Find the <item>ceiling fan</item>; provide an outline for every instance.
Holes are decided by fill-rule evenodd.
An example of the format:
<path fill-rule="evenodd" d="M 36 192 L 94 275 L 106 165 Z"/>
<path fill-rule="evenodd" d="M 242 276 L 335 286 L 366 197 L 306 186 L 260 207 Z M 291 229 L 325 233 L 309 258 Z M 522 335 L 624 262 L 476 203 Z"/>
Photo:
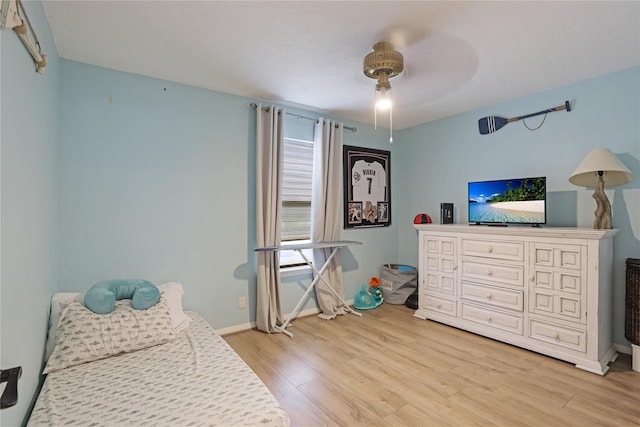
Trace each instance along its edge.
<path fill-rule="evenodd" d="M 389 142 L 393 143 L 392 132 L 392 115 L 391 88 L 390 79 L 400 74 L 404 69 L 404 58 L 402 54 L 395 49 L 392 43 L 383 41 L 374 44 L 373 50 L 364 57 L 363 66 L 363 72 L 368 77 L 377 80 L 376 89 L 376 96 L 377 100 L 374 110 L 374 126 L 377 130 L 377 109 L 388 109 L 389 113 L 389 119 L 390 135 Z"/>

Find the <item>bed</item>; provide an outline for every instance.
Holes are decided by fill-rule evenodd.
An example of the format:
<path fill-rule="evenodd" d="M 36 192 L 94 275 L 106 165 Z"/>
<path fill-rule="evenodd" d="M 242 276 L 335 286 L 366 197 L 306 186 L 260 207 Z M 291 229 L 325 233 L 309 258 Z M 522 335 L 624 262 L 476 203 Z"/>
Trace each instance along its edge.
<path fill-rule="evenodd" d="M 184 312 L 174 299 L 173 309 L 169 309 L 168 292 L 163 292 L 159 304 L 144 312 L 159 308 L 146 319 L 128 319 L 127 301 L 118 301 L 113 318 L 105 322 L 106 317 L 98 318 L 100 324 L 91 326 L 93 333 L 86 333 L 87 324 L 93 322 L 96 315 L 88 310 L 78 301 L 69 302 L 70 294 L 52 300 L 52 325 L 55 338 L 54 345 L 47 345 L 46 377 L 27 426 L 288 426 L 290 422 L 287 414 L 259 378 L 201 316 L 194 312 Z M 141 348 L 123 352 L 119 345 L 136 334 L 147 342 Z M 131 330 L 112 337 L 114 329 L 122 329 L 117 322 L 132 326 Z M 95 339 L 95 335 L 108 335 L 103 340 Z M 158 343 L 146 345 L 154 340 Z"/>

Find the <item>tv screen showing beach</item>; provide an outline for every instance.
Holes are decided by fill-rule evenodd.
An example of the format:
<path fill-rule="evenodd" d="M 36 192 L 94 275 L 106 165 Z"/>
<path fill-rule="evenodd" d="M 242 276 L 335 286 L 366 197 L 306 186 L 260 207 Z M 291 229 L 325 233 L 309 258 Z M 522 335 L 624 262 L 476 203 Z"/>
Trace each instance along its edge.
<path fill-rule="evenodd" d="M 546 194 L 546 177 L 529 178 L 476 182 L 468 183 L 469 223 L 505 223 L 546 224 L 545 202 Z"/>

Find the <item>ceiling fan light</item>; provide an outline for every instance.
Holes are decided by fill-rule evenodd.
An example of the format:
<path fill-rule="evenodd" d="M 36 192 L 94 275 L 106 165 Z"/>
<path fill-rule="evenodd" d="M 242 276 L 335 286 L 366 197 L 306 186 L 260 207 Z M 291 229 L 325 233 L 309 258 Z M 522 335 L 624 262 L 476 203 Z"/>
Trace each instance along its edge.
<path fill-rule="evenodd" d="M 379 110 L 388 110 L 391 106 L 392 103 L 390 90 L 389 91 L 384 88 L 382 88 L 378 91 L 376 91 L 377 94 L 376 99 L 375 108 Z"/>
<path fill-rule="evenodd" d="M 391 106 L 391 100 L 387 98 L 383 99 L 381 99 L 376 102 L 375 106 L 377 110 L 388 110 Z"/>

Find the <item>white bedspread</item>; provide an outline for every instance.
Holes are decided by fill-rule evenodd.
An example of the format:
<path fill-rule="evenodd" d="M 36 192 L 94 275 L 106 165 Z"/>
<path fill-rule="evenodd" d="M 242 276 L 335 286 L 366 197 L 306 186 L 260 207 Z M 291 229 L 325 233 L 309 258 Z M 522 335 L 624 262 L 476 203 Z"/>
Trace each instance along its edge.
<path fill-rule="evenodd" d="M 264 384 L 223 339 L 196 313 L 188 312 L 193 321 L 190 327 L 169 343 L 64 369 L 48 375 L 29 421 L 28 426 L 200 426 L 288 426 L 290 422 L 288 416 Z"/>

